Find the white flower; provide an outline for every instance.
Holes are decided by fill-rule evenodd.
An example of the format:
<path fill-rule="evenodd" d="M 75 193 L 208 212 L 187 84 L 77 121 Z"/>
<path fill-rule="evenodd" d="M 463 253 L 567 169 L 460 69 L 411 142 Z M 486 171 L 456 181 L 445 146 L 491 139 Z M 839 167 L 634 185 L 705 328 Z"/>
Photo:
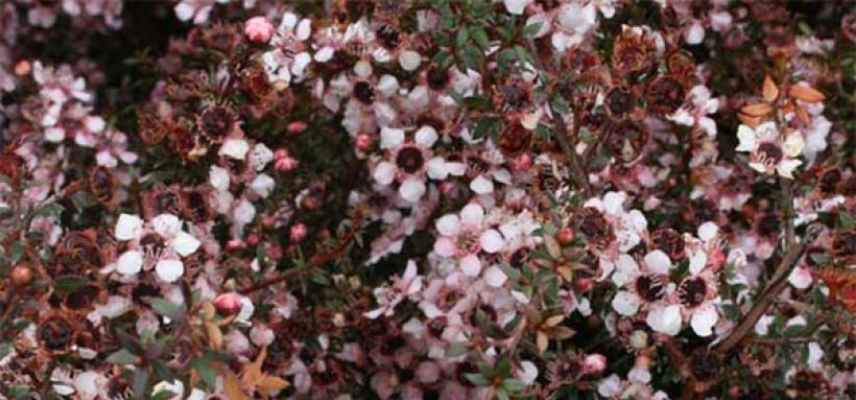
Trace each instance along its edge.
<path fill-rule="evenodd" d="M 805 289 L 812 285 L 813 279 L 810 269 L 805 267 L 800 266 L 794 269 L 789 276 L 788 280 L 791 285 L 798 289 Z"/>
<path fill-rule="evenodd" d="M 170 239 L 176 236 L 181 230 L 182 222 L 176 215 L 165 213 L 157 216 L 150 221 L 153 230 L 165 239 Z"/>
<path fill-rule="evenodd" d="M 142 219 L 135 215 L 127 214 L 120 214 L 114 232 L 116 239 L 124 241 L 138 239 L 142 233 L 143 221 Z"/>
<path fill-rule="evenodd" d="M 506 282 L 508 278 L 501 268 L 497 266 L 492 266 L 485 271 L 485 280 L 487 284 L 493 287 L 500 287 Z"/>
<path fill-rule="evenodd" d="M 684 36 L 687 44 L 692 45 L 696 45 L 700 43 L 704 40 L 705 34 L 705 30 L 703 26 L 699 21 L 694 21 L 688 28 L 685 32 Z"/>
<path fill-rule="evenodd" d="M 245 199 L 243 199 L 233 211 L 233 217 L 235 222 L 241 225 L 245 225 L 249 223 L 254 219 L 256 211 L 254 206 L 250 202 Z"/>
<path fill-rule="evenodd" d="M 267 198 L 273 190 L 275 186 L 275 182 L 273 178 L 266 174 L 260 174 L 254 179 L 250 185 L 250 188 L 256 193 L 263 198 Z"/>
<path fill-rule="evenodd" d="M 414 71 L 418 68 L 421 63 L 421 55 L 417 52 L 410 50 L 403 50 L 399 56 L 399 63 L 402 68 L 407 71 Z"/>
<path fill-rule="evenodd" d="M 803 161 L 795 158 L 800 155 L 806 144 L 800 131 L 791 131 L 783 141 L 774 122 L 770 121 L 759 125 L 754 129 L 746 125 L 741 124 L 738 128 L 737 136 L 740 142 L 736 150 L 742 152 L 751 152 L 749 166 L 759 172 L 769 174 L 777 173 L 784 178 L 793 179 L 792 173 Z"/>
<path fill-rule="evenodd" d="M 122 254 L 117 261 L 116 271 L 124 275 L 135 275 L 141 271 L 143 264 L 143 255 L 140 251 L 130 250 Z"/>
<path fill-rule="evenodd" d="M 209 183 L 216 189 L 220 191 L 228 190 L 230 182 L 230 176 L 229 171 L 225 169 L 217 166 L 211 166 L 209 173 Z"/>
<path fill-rule="evenodd" d="M 182 276 L 184 272 L 184 264 L 179 260 L 166 259 L 158 262 L 155 267 L 155 271 L 159 279 L 169 283 L 174 282 Z"/>
<path fill-rule="evenodd" d="M 663 307 L 656 307 L 650 310 L 646 319 L 646 322 L 650 328 L 657 332 L 663 333 L 672 336 L 677 335 L 681 329 L 682 323 L 682 319 L 679 305 L 670 305 Z"/>
<path fill-rule="evenodd" d="M 634 315 L 637 313 L 640 306 L 640 298 L 636 295 L 627 291 L 622 290 L 616 294 L 611 303 L 613 309 L 621 315 L 629 317 Z"/>
<path fill-rule="evenodd" d="M 525 9 L 529 2 L 529 0 L 503 0 L 504 5 L 509 14 L 516 15 L 522 15 Z"/>
<path fill-rule="evenodd" d="M 249 143 L 246 140 L 237 138 L 229 138 L 224 141 L 218 153 L 221 156 L 226 156 L 234 159 L 243 161 L 250 149 Z"/>
<path fill-rule="evenodd" d="M 249 161 L 250 165 L 254 170 L 259 171 L 263 170 L 274 158 L 274 154 L 267 146 L 262 143 L 257 143 L 253 148 L 250 154 Z"/>

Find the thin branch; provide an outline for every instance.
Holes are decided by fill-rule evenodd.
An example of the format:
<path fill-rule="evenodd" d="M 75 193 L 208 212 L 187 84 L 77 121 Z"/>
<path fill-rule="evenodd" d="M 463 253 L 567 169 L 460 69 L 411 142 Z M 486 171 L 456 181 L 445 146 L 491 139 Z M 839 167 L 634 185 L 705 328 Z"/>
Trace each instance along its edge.
<path fill-rule="evenodd" d="M 247 295 L 257 291 L 286 281 L 294 277 L 301 275 L 340 257 L 347 251 L 348 247 L 355 237 L 360 228 L 362 219 L 361 213 L 358 213 L 353 220 L 352 228 L 340 241 L 339 245 L 331 251 L 315 255 L 305 264 L 299 267 L 293 268 L 283 272 L 277 276 L 254 285 L 240 290 L 240 294 Z"/>
<path fill-rule="evenodd" d="M 773 277 L 761 294 L 750 310 L 728 337 L 727 337 L 715 347 L 714 352 L 723 355 L 727 354 L 737 346 L 752 330 L 757 322 L 766 312 L 769 307 L 780 293 L 787 287 L 788 282 L 786 278 L 789 273 L 803 254 L 810 240 L 807 238 L 802 242 L 792 245 L 781 261 Z"/>

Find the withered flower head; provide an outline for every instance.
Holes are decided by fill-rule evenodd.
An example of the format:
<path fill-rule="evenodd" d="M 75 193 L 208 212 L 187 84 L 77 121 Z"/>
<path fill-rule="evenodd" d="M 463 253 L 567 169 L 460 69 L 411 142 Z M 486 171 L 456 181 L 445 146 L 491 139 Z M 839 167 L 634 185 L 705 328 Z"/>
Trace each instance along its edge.
<path fill-rule="evenodd" d="M 146 219 L 151 219 L 158 215 L 166 213 L 175 215 L 179 215 L 182 209 L 180 192 L 177 186 L 173 185 L 167 187 L 161 185 L 143 193 L 143 213 Z"/>
<path fill-rule="evenodd" d="M 5 152 L 0 155 L 0 174 L 9 178 L 12 182 L 16 182 L 21 179 L 26 172 L 26 168 L 21 168 L 25 165 L 23 159 L 19 156 L 10 152 Z"/>
<path fill-rule="evenodd" d="M 238 117 L 234 110 L 229 106 L 215 104 L 206 106 L 203 109 L 197 116 L 197 126 L 205 137 L 212 142 L 217 143 L 221 143 L 229 134 L 233 133 L 237 126 Z"/>
<path fill-rule="evenodd" d="M 498 146 L 504 155 L 508 157 L 513 157 L 522 153 L 529 149 L 532 142 L 533 133 L 525 128 L 518 122 L 509 124 L 508 123 L 498 139 Z"/>
<path fill-rule="evenodd" d="M 103 267 L 105 261 L 101 250 L 97 242 L 97 232 L 93 229 L 71 231 L 65 234 L 58 244 L 54 257 L 58 274 L 65 273 L 73 273 L 80 274 L 95 270 Z"/>
<path fill-rule="evenodd" d="M 683 236 L 672 228 L 660 228 L 651 233 L 651 237 L 653 244 L 653 248 L 661 250 L 666 253 L 673 262 L 678 262 L 682 260 L 686 257 L 685 248 L 685 242 Z"/>
<path fill-rule="evenodd" d="M 531 89 L 526 83 L 518 81 L 512 81 L 507 83 L 497 85 L 494 89 L 493 99 L 497 108 L 505 110 L 521 110 L 527 108 L 531 102 Z"/>
<path fill-rule="evenodd" d="M 425 78 L 429 88 L 435 91 L 441 91 L 445 90 L 449 82 L 451 77 L 448 68 L 443 68 L 437 65 L 432 65 L 427 69 Z"/>
<path fill-rule="evenodd" d="M 612 89 L 606 94 L 605 103 L 604 103 L 608 112 L 612 115 L 618 117 L 623 117 L 632 111 L 635 105 L 636 101 L 635 97 L 629 89 L 620 86 Z"/>
<path fill-rule="evenodd" d="M 821 372 L 808 370 L 800 370 L 793 375 L 786 391 L 789 397 L 802 399 L 826 398 L 831 394 L 831 383 L 825 378 Z"/>
<path fill-rule="evenodd" d="M 585 235 L 589 243 L 593 243 L 597 247 L 604 248 L 609 246 L 615 239 L 615 235 L 611 226 L 602 213 L 597 209 L 590 207 L 586 207 L 581 210 L 578 218 L 580 231 Z"/>
<path fill-rule="evenodd" d="M 49 352 L 61 354 L 67 351 L 69 346 L 73 343 L 76 332 L 74 323 L 60 312 L 48 312 L 42 319 L 39 324 L 37 332 L 37 337 L 43 348 Z"/>
<path fill-rule="evenodd" d="M 189 42 L 198 48 L 214 49 L 226 54 L 230 54 L 241 41 L 242 38 L 239 30 L 234 24 L 226 24 L 218 23 L 208 27 L 202 27 L 194 29 L 189 36 Z"/>
<path fill-rule="evenodd" d="M 605 143 L 617 161 L 627 164 L 631 163 L 639 159 L 643 153 L 643 149 L 648 142 L 650 134 L 646 128 L 641 124 L 629 119 L 617 122 L 608 121 L 601 134 L 605 136 Z"/>
<path fill-rule="evenodd" d="M 689 82 L 695 75 L 696 64 L 694 58 L 691 53 L 683 50 L 677 50 L 670 53 L 667 58 L 667 67 L 670 75 L 679 79 L 683 79 L 685 84 L 689 85 L 692 82 Z"/>
<path fill-rule="evenodd" d="M 654 37 L 648 32 L 639 27 L 632 27 L 624 26 L 621 33 L 616 38 L 613 46 L 612 61 L 612 67 L 619 77 L 625 78 L 631 75 L 640 74 L 652 70 L 655 64 L 656 44 Z"/>
<path fill-rule="evenodd" d="M 204 186 L 192 189 L 187 189 L 182 191 L 180 200 L 181 214 L 187 220 L 199 223 L 209 220 L 213 215 L 213 209 L 209 198 L 211 194 Z"/>
<path fill-rule="evenodd" d="M 193 134 L 189 127 L 189 123 L 184 122 L 173 125 L 169 135 L 173 150 L 184 160 L 189 161 L 195 161 L 208 152 L 207 148 L 200 143 L 199 136 Z"/>
<path fill-rule="evenodd" d="M 851 231 L 838 232 L 834 235 L 832 248 L 834 256 L 843 263 L 848 263 L 851 261 L 856 260 L 856 230 L 849 230 Z"/>
<path fill-rule="evenodd" d="M 88 178 L 89 188 L 90 192 L 94 195 L 96 199 L 103 204 L 110 204 L 114 198 L 117 190 L 116 181 L 110 170 L 107 167 L 99 166 L 94 168 Z"/>
<path fill-rule="evenodd" d="M 842 18 L 841 25 L 841 30 L 842 34 L 845 38 L 851 42 L 856 43 L 856 12 L 852 12 Z"/>
<path fill-rule="evenodd" d="M 139 110 L 138 113 L 138 134 L 142 141 L 148 145 L 155 145 L 163 141 L 169 131 L 168 126 L 169 122 L 164 120 L 151 111 Z"/>
<path fill-rule="evenodd" d="M 667 75 L 658 77 L 648 85 L 645 96 L 648 103 L 648 109 L 652 112 L 659 115 L 667 115 L 675 112 L 684 102 L 686 92 L 682 84 L 677 80 Z"/>
<path fill-rule="evenodd" d="M 821 190 L 827 193 L 834 193 L 838 185 L 842 179 L 842 175 L 841 171 L 837 168 L 831 168 L 824 171 L 820 174 L 819 182 L 819 186 Z"/>

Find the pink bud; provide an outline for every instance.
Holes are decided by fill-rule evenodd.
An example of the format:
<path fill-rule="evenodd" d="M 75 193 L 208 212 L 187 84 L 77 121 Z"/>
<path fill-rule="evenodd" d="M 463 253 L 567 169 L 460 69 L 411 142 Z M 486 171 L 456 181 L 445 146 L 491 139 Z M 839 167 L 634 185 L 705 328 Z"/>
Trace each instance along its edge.
<path fill-rule="evenodd" d="M 222 315 L 228 316 L 237 313 L 241 308 L 241 299 L 240 295 L 234 292 L 229 292 L 218 295 L 215 299 L 213 303 L 218 312 Z"/>
<path fill-rule="evenodd" d="M 289 153 L 287 149 L 283 148 L 279 148 L 281 149 L 277 149 L 274 153 L 274 159 L 278 160 L 282 159 L 287 158 L 289 157 Z"/>
<path fill-rule="evenodd" d="M 574 285 L 578 292 L 583 293 L 587 292 L 593 288 L 594 282 L 592 278 L 580 278 L 575 280 Z"/>
<path fill-rule="evenodd" d="M 31 63 L 27 60 L 21 60 L 15 65 L 14 70 L 15 74 L 20 77 L 27 75 L 31 72 L 32 68 Z"/>
<path fill-rule="evenodd" d="M 593 374 L 598 374 L 603 371 L 604 371 L 607 365 L 607 358 L 600 354 L 595 354 L 586 355 L 583 361 L 582 370 L 582 375 Z"/>
<path fill-rule="evenodd" d="M 227 242 L 226 246 L 228 251 L 236 251 L 245 248 L 245 244 L 242 240 L 238 239 L 232 239 Z"/>
<path fill-rule="evenodd" d="M 253 233 L 249 235 L 248 236 L 246 240 L 247 245 L 252 246 L 254 246 L 258 244 L 260 240 L 258 235 L 254 233 Z"/>
<path fill-rule="evenodd" d="M 356 145 L 357 149 L 364 152 L 370 150 L 372 146 L 374 141 L 372 137 L 368 134 L 362 133 L 364 134 L 359 134 L 356 138 Z"/>
<path fill-rule="evenodd" d="M 249 19 L 245 22 L 244 33 L 251 42 L 260 43 L 265 43 L 269 41 L 274 32 L 274 27 L 265 16 L 258 16 Z"/>
<path fill-rule="evenodd" d="M 512 166 L 511 164 L 512 169 L 519 172 L 521 171 L 525 171 L 531 168 L 532 164 L 532 158 L 527 152 L 518 156 L 512 160 Z"/>
<path fill-rule="evenodd" d="M 299 242 L 303 240 L 307 234 L 307 230 L 306 226 L 302 223 L 297 223 L 290 228 L 290 240 L 293 242 Z"/>
<path fill-rule="evenodd" d="M 298 164 L 298 160 L 288 157 L 279 159 L 275 162 L 275 167 L 278 171 L 283 172 L 288 172 L 293 170 L 297 168 Z"/>
<path fill-rule="evenodd" d="M 562 245 L 568 245 L 573 241 L 575 236 L 573 231 L 570 227 L 565 227 L 558 232 L 556 236 L 557 241 Z"/>
<path fill-rule="evenodd" d="M 296 135 L 300 133 L 306 129 L 308 125 L 304 122 L 300 121 L 296 121 L 290 123 L 287 128 L 288 132 L 292 134 Z"/>

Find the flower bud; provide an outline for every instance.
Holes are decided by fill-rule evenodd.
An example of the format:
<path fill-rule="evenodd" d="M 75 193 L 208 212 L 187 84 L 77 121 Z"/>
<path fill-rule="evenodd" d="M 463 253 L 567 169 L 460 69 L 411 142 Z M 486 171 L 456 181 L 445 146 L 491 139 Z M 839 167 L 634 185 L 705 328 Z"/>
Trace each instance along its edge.
<path fill-rule="evenodd" d="M 27 60 L 21 60 L 15 65 L 14 70 L 15 75 L 22 77 L 27 75 L 31 72 L 32 68 L 32 64 Z"/>
<path fill-rule="evenodd" d="M 13 285 L 19 287 L 23 287 L 28 285 L 32 282 L 33 276 L 33 272 L 31 268 L 27 265 L 23 264 L 19 264 L 14 267 L 11 272 L 10 275 Z"/>
<path fill-rule="evenodd" d="M 573 230 L 569 227 L 565 227 L 560 230 L 556 235 L 556 239 L 560 244 L 564 246 L 569 245 L 573 241 L 575 236 Z"/>
<path fill-rule="evenodd" d="M 273 34 L 275 29 L 265 16 L 258 16 L 249 19 L 245 22 L 244 31 L 245 34 L 250 41 L 256 43 L 265 43 L 269 41 Z"/>
<path fill-rule="evenodd" d="M 359 134 L 356 138 L 356 144 L 357 149 L 364 152 L 370 150 L 372 146 L 374 141 L 372 137 L 368 134 L 362 133 L 364 134 Z"/>
<path fill-rule="evenodd" d="M 299 223 L 294 225 L 290 229 L 290 233 L 289 237 L 292 242 L 298 242 L 302 241 L 305 237 L 307 233 L 307 228 L 303 223 Z"/>
<path fill-rule="evenodd" d="M 278 171 L 283 172 L 288 172 L 293 170 L 297 168 L 298 164 L 298 160 L 288 157 L 279 159 L 275 162 L 275 167 Z"/>
<path fill-rule="evenodd" d="M 215 299 L 213 303 L 219 314 L 226 316 L 229 316 L 237 313 L 241 308 L 241 298 L 239 294 L 233 292 L 229 292 L 218 295 Z"/>
<path fill-rule="evenodd" d="M 590 354 L 585 357 L 582 364 L 582 375 L 593 374 L 598 374 L 605 370 L 607 363 L 607 358 L 600 354 Z"/>
<path fill-rule="evenodd" d="M 528 153 L 524 153 L 512 159 L 512 166 L 511 164 L 512 169 L 516 171 L 521 172 L 525 171 L 531 168 L 532 164 L 532 157 Z"/>
<path fill-rule="evenodd" d="M 288 132 L 294 135 L 296 135 L 302 132 L 306 129 L 308 125 L 305 122 L 301 121 L 294 121 L 296 122 L 291 122 L 287 127 Z"/>
<path fill-rule="evenodd" d="M 274 153 L 274 159 L 277 160 L 284 159 L 289 157 L 289 153 L 287 149 L 283 148 L 279 148 L 281 149 L 277 149 Z"/>

